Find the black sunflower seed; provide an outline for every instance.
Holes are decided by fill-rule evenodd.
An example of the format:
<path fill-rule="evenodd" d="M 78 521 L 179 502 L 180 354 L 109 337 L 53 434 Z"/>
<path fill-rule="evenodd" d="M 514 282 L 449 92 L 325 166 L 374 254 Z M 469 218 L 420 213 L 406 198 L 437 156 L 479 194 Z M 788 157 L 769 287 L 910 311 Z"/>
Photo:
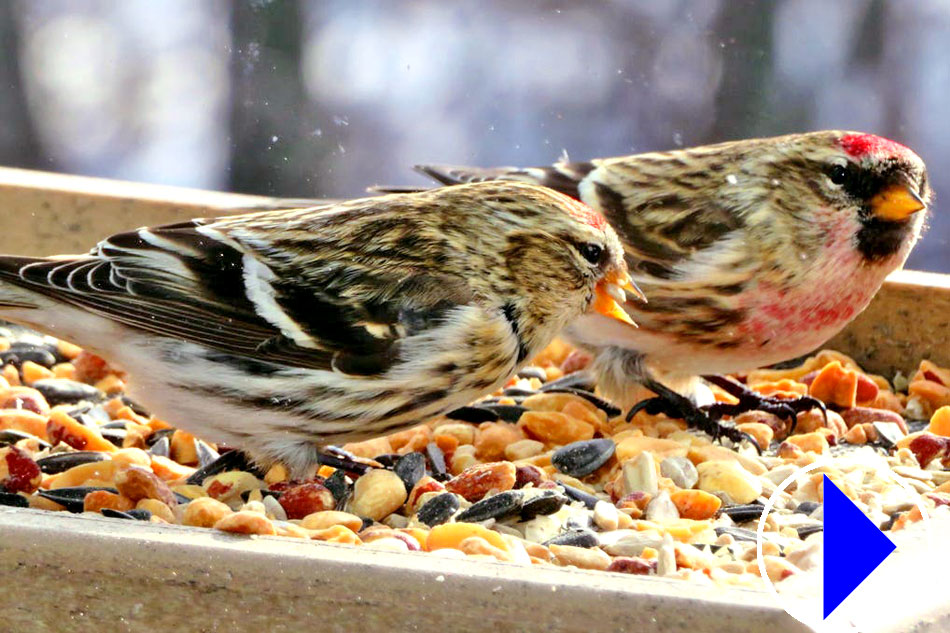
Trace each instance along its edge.
<path fill-rule="evenodd" d="M 318 464 L 329 466 L 336 469 L 341 470 L 359 475 L 363 475 L 373 469 L 373 467 L 356 460 L 355 456 L 346 457 L 339 453 L 335 454 L 320 453 L 317 457 Z"/>
<path fill-rule="evenodd" d="M 798 528 L 797 532 L 800 539 L 804 539 L 812 534 L 824 531 L 823 530 L 823 525 L 812 525 Z"/>
<path fill-rule="evenodd" d="M 810 501 L 806 501 L 801 503 L 795 508 L 794 512 L 799 514 L 810 515 L 816 510 L 817 510 L 820 505 L 818 502 Z"/>
<path fill-rule="evenodd" d="M 724 527 L 718 527 L 714 528 L 717 536 L 721 536 L 724 534 L 729 534 L 737 541 L 743 541 L 756 542 L 756 532 L 751 530 L 730 526 L 726 526 Z"/>
<path fill-rule="evenodd" d="M 453 493 L 445 492 L 429 499 L 426 503 L 421 506 L 417 512 L 417 517 L 419 521 L 431 527 L 442 524 L 449 520 L 458 510 L 460 506 L 460 502 L 458 496 Z"/>
<path fill-rule="evenodd" d="M 430 442 L 426 447 L 426 455 L 433 478 L 441 482 L 446 481 L 452 477 L 447 471 L 445 456 L 443 452 L 436 443 Z"/>
<path fill-rule="evenodd" d="M 196 453 L 198 460 L 198 467 L 204 467 L 220 458 L 220 454 L 208 444 L 202 440 L 196 439 L 195 442 Z"/>
<path fill-rule="evenodd" d="M 503 395 L 508 397 L 515 398 L 524 398 L 529 397 L 538 393 L 538 391 L 513 387 L 504 390 Z"/>
<path fill-rule="evenodd" d="M 593 509 L 599 499 L 592 495 L 571 486 L 565 484 L 561 482 L 557 482 L 559 486 L 563 489 L 567 496 L 571 499 L 582 502 L 589 509 Z"/>
<path fill-rule="evenodd" d="M 758 520 L 761 516 L 765 507 L 761 504 L 753 503 L 751 504 L 741 504 L 724 507 L 721 512 L 729 516 L 735 523 L 741 523 L 754 520 Z"/>
<path fill-rule="evenodd" d="M 420 479 L 425 476 L 426 466 L 426 457 L 421 453 L 417 452 L 413 452 L 402 456 L 394 465 L 393 471 L 404 483 L 407 493 L 409 493 Z"/>
<path fill-rule="evenodd" d="M 40 448 L 49 448 L 50 444 L 28 433 L 13 429 L 6 429 L 4 430 L 0 430 L 0 447 L 11 445 L 25 439 L 30 439 L 35 440 Z"/>
<path fill-rule="evenodd" d="M 0 505 L 4 506 L 19 507 L 29 507 L 29 503 L 27 498 L 19 494 L 2 491 L 0 491 Z"/>
<path fill-rule="evenodd" d="M 170 453 L 170 441 L 168 436 L 161 437 L 151 445 L 147 452 L 154 456 L 169 457 Z"/>
<path fill-rule="evenodd" d="M 125 511 L 122 511 L 110 508 L 102 508 L 99 513 L 106 517 L 130 520 L 135 520 L 135 517 Z"/>
<path fill-rule="evenodd" d="M 612 439 L 602 438 L 571 443 L 556 450 L 551 457 L 551 463 L 559 471 L 574 477 L 583 477 L 595 471 L 608 461 L 615 452 L 615 444 Z"/>
<path fill-rule="evenodd" d="M 523 493 L 518 490 L 508 490 L 479 501 L 460 513 L 456 518 L 456 522 L 479 522 L 491 519 L 501 520 L 505 518 L 519 514 L 523 504 Z"/>
<path fill-rule="evenodd" d="M 115 518 L 127 519 L 143 521 L 147 521 L 151 518 L 152 514 L 149 510 L 143 509 L 134 509 L 126 511 L 120 511 L 108 508 L 104 508 L 100 511 L 103 516 Z"/>
<path fill-rule="evenodd" d="M 146 408 L 134 401 L 126 395 L 122 395 L 120 398 L 123 403 L 124 404 L 132 409 L 132 411 L 138 415 L 145 417 L 150 417 L 150 412 Z"/>
<path fill-rule="evenodd" d="M 392 469 L 402 456 L 396 453 L 385 453 L 373 457 L 373 460 L 380 464 L 385 468 Z"/>
<path fill-rule="evenodd" d="M 264 474 L 243 452 L 236 450 L 231 450 L 224 453 L 216 460 L 196 470 L 186 481 L 187 484 L 194 485 L 200 485 L 208 477 L 230 470 L 242 470 L 247 471 L 259 478 L 263 478 Z"/>
<path fill-rule="evenodd" d="M 85 464 L 107 460 L 109 457 L 108 453 L 96 451 L 77 451 L 73 452 L 52 454 L 37 460 L 36 461 L 42 472 L 48 474 L 54 474 L 63 472 L 73 467 Z"/>
<path fill-rule="evenodd" d="M 31 386 L 42 394 L 51 406 L 73 403 L 87 400 L 96 401 L 101 400 L 104 396 L 103 392 L 91 385 L 73 380 L 58 378 L 35 380 Z"/>
<path fill-rule="evenodd" d="M 37 494 L 42 497 L 60 504 L 64 506 L 69 512 L 78 513 L 83 511 L 84 501 L 85 496 L 91 492 L 100 490 L 118 494 L 118 492 L 115 488 L 107 487 L 92 487 L 83 486 L 79 487 L 70 487 L 51 490 L 38 489 Z"/>
<path fill-rule="evenodd" d="M 446 417 L 450 419 L 472 423 L 493 422 L 498 420 L 499 416 L 489 408 L 475 405 L 471 405 L 458 408 L 447 413 Z"/>
<path fill-rule="evenodd" d="M 56 362 L 56 357 L 49 351 L 40 347 L 27 344 L 13 343 L 8 350 L 0 353 L 0 366 L 10 364 L 19 369 L 24 362 L 31 361 L 47 368 L 52 367 Z"/>
<path fill-rule="evenodd" d="M 350 488 L 347 482 L 345 472 L 340 469 L 336 469 L 333 474 L 324 481 L 324 485 L 331 493 L 339 506 L 344 503 L 350 493 Z"/>
<path fill-rule="evenodd" d="M 595 533 L 590 530 L 584 529 L 573 529 L 565 532 L 543 543 L 544 546 L 555 545 L 568 545 L 577 547 L 588 548 L 596 547 L 599 543 L 598 539 Z"/>
<path fill-rule="evenodd" d="M 524 502 L 521 509 L 521 521 L 527 521 L 542 515 L 550 515 L 560 510 L 563 505 L 570 500 L 567 496 L 555 490 L 545 490 L 540 494 L 529 499 Z"/>
<path fill-rule="evenodd" d="M 111 429 L 100 429 L 101 436 L 109 441 L 118 448 L 122 448 L 124 442 L 127 436 L 127 431 L 124 429 L 117 429 L 113 428 Z"/>
<path fill-rule="evenodd" d="M 491 411 L 496 414 L 500 420 L 510 423 L 517 423 L 523 413 L 529 410 L 525 407 L 518 405 L 484 404 L 480 407 Z"/>
<path fill-rule="evenodd" d="M 535 366 L 525 366 L 520 369 L 517 374 L 518 377 L 528 379 L 535 378 L 543 382 L 543 381 L 547 380 L 547 374 L 543 368 Z"/>

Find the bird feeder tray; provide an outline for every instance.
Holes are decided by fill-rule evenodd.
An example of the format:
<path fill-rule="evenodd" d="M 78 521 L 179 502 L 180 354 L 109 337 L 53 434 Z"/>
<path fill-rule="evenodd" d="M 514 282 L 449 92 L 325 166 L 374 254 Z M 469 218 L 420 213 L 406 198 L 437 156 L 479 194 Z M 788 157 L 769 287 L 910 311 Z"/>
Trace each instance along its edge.
<path fill-rule="evenodd" d="M 769 592 L 660 578 L 550 567 L 525 566 L 351 547 L 290 538 L 237 536 L 212 530 L 0 506 L 0 630 L 21 632 L 102 630 L 107 626 L 127 631 L 370 631 L 463 632 L 504 631 L 559 631 L 665 633 L 788 633 L 810 630 L 786 613 Z M 137 227 L 274 206 L 273 199 L 0 168 L 0 252 L 31 255 L 84 252 L 105 235 Z M 826 346 L 853 356 L 867 371 L 892 376 L 898 370 L 910 375 L 922 358 L 950 366 L 950 276 L 906 271 L 893 274 L 867 310 Z M 941 596 L 938 582 L 920 590 L 916 599 L 895 604 L 884 589 L 880 590 L 878 631 L 950 631 L 950 603 Z M 889 567 L 892 582 L 947 568 L 950 549 L 934 550 L 918 528 L 892 534 L 898 548 Z M 950 525 L 934 522 L 929 529 L 944 535 Z"/>

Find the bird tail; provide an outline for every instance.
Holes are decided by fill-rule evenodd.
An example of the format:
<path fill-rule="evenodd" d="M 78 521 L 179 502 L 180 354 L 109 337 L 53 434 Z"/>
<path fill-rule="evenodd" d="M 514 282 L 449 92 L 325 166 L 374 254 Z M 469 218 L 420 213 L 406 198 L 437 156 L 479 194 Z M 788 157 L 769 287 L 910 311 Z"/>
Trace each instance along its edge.
<path fill-rule="evenodd" d="M 43 298 L 41 294 L 29 289 L 30 284 L 21 276 L 20 271 L 28 264 L 45 261 L 41 258 L 6 255 L 0 255 L 0 316 L 5 308 L 40 308 L 43 304 Z"/>

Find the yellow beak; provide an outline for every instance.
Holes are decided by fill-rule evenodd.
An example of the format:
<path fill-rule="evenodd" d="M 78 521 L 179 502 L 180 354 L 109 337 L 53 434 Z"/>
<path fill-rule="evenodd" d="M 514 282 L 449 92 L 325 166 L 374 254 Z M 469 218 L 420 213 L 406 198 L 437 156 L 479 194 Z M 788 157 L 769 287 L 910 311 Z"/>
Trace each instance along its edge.
<path fill-rule="evenodd" d="M 595 288 L 595 297 L 589 309 L 603 315 L 623 322 L 634 327 L 638 327 L 624 309 L 623 305 L 626 301 L 625 291 L 632 294 L 642 301 L 646 301 L 646 297 L 625 271 L 610 272 L 601 280 L 597 284 Z"/>
<path fill-rule="evenodd" d="M 874 196 L 870 202 L 872 212 L 878 219 L 889 221 L 904 221 L 913 214 L 926 208 L 925 202 L 910 186 L 902 184 L 895 184 L 889 186 Z"/>

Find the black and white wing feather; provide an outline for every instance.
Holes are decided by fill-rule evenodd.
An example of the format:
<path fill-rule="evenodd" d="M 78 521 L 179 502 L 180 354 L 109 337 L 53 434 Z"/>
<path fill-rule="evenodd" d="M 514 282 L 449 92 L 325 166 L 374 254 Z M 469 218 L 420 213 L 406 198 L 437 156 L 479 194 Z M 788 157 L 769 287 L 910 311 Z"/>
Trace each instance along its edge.
<path fill-rule="evenodd" d="M 372 375 L 384 372 L 399 356 L 400 342 L 410 336 L 438 324 L 448 311 L 473 299 L 462 279 L 395 263 L 379 273 L 365 266 L 351 271 L 332 258 L 327 261 L 274 248 L 258 240 L 241 240 L 220 227 L 228 221 L 198 220 L 119 234 L 104 240 L 86 256 L 44 259 L 16 257 L 0 257 L 0 279 L 80 307 L 133 328 L 201 344 L 223 352 L 296 367 L 337 370 L 348 374 Z M 362 293 L 347 292 L 356 280 Z"/>

